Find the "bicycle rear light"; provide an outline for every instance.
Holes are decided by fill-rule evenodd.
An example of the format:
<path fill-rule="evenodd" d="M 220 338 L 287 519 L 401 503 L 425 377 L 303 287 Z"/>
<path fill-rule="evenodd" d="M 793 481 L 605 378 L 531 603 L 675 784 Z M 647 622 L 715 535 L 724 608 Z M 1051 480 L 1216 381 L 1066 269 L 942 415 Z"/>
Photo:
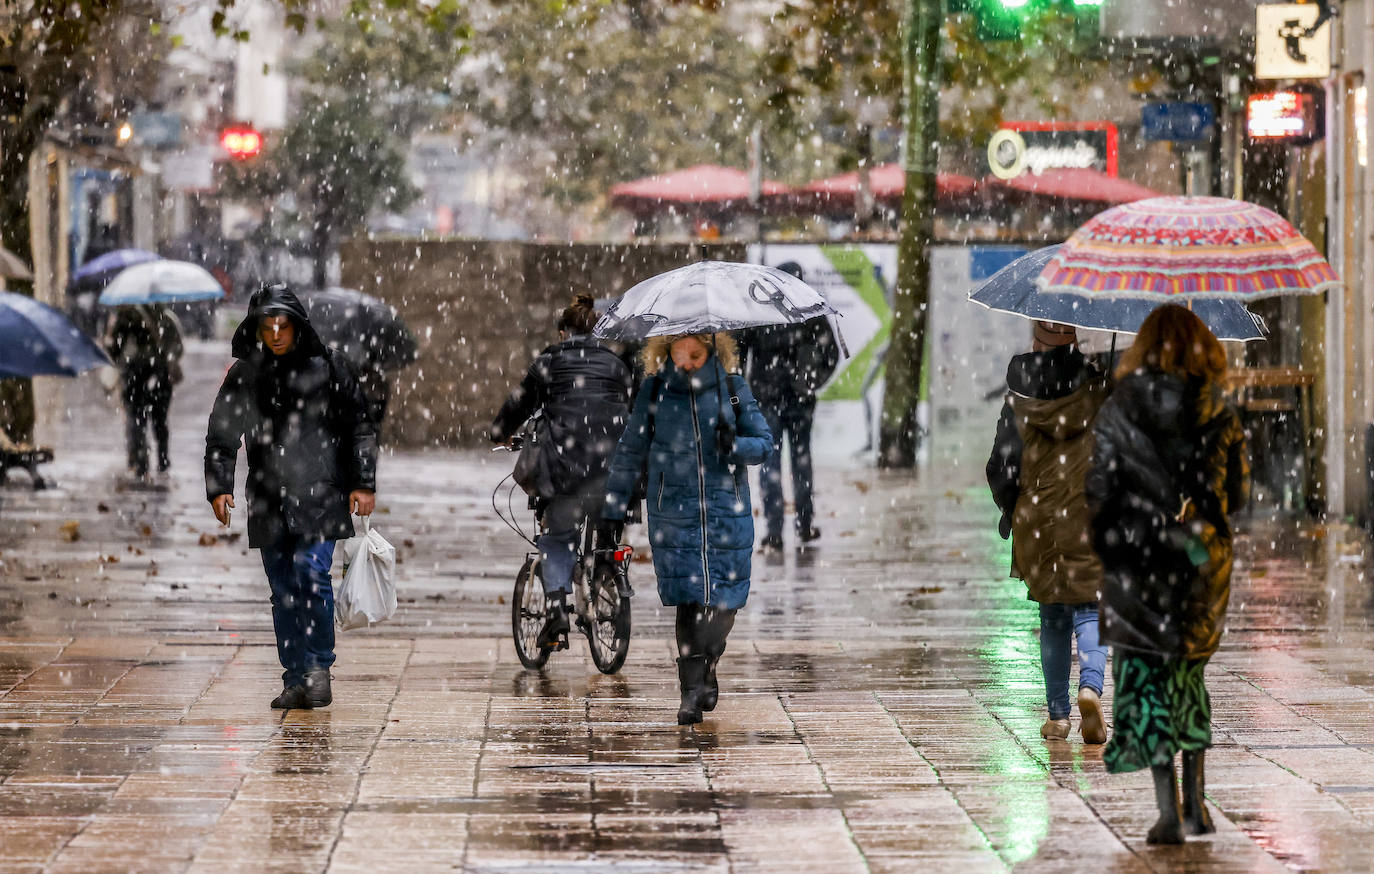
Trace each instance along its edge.
<path fill-rule="evenodd" d="M 629 560 L 633 553 L 633 547 L 626 545 L 617 548 L 613 553 L 613 557 L 616 562 L 623 562 Z"/>

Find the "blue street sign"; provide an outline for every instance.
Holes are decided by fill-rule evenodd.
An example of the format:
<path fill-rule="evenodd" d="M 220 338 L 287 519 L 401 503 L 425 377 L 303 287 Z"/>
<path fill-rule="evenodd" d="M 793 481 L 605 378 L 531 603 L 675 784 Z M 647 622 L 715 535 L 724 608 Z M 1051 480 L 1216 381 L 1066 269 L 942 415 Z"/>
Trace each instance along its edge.
<path fill-rule="evenodd" d="M 1146 140 L 1195 141 L 1206 139 L 1208 129 L 1214 124 L 1214 110 L 1210 104 L 1191 102 L 1160 102 L 1145 104 L 1142 109 L 1142 132 Z"/>

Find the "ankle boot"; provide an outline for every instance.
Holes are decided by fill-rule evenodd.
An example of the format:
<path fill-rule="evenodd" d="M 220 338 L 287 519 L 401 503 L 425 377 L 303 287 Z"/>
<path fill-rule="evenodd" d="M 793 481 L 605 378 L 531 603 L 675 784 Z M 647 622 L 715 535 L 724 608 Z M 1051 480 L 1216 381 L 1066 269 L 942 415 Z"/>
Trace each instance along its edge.
<path fill-rule="evenodd" d="M 679 658 L 677 662 L 680 682 L 681 700 L 678 718 L 678 725 L 694 725 L 702 721 L 702 701 L 705 691 L 704 687 L 707 673 L 707 657 L 703 655 L 692 655 Z"/>
<path fill-rule="evenodd" d="M 289 710 L 294 709 L 308 709 L 312 707 L 307 691 L 303 685 L 291 685 L 283 688 L 282 692 L 270 702 L 271 709 Z"/>
<path fill-rule="evenodd" d="M 1186 834 L 1198 835 L 1214 833 L 1216 830 L 1205 804 L 1204 751 L 1190 752 L 1185 751 L 1182 755 L 1183 766 L 1182 770 L 1183 784 L 1182 809 L 1183 829 Z"/>
<path fill-rule="evenodd" d="M 305 672 L 304 688 L 311 708 L 319 708 L 328 706 L 332 701 L 331 682 L 329 668 L 318 668 Z"/>
<path fill-rule="evenodd" d="M 1151 768 L 1160 818 L 1149 831 L 1147 837 L 1147 844 L 1184 844 L 1184 836 L 1179 810 L 1178 790 L 1173 763 L 1167 765 L 1156 765 Z"/>

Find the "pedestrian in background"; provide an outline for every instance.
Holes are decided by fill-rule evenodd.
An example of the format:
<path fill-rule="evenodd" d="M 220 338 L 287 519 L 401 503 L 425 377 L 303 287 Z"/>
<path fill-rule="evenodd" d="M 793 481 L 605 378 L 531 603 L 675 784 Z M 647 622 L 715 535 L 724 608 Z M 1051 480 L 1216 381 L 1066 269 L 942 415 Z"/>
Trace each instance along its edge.
<path fill-rule="evenodd" d="M 157 448 L 157 471 L 164 474 L 170 467 L 168 416 L 175 386 L 182 378 L 181 360 L 184 349 L 181 328 L 175 316 L 162 304 L 120 306 L 110 327 L 105 346 L 120 374 L 122 390 L 121 394 L 126 414 L 126 439 L 128 468 L 134 477 L 145 481 L 149 474 L 148 430 L 151 425 Z"/>
<path fill-rule="evenodd" d="M 283 668 L 283 690 L 270 704 L 277 709 L 326 707 L 332 701 L 329 669 L 335 661 L 331 570 L 335 541 L 355 535 L 350 513 L 369 516 L 375 507 L 376 433 L 362 392 L 347 360 L 321 342 L 297 296 L 284 284 L 265 285 L 250 301 L 247 317 L 235 332 L 232 343 L 233 362 L 217 395 L 207 429 L 205 464 L 207 497 L 220 524 L 229 525 L 237 455 L 241 444 L 247 449 L 248 545 L 259 550 L 271 590 L 272 614 L 279 658 Z"/>
<path fill-rule="evenodd" d="M 749 592 L 754 534 L 747 466 L 762 463 L 772 448 L 772 436 L 746 381 L 739 375 L 737 346 L 727 333 L 651 338 L 643 352 L 645 379 L 611 465 L 596 548 L 613 548 L 642 474 L 647 471 L 647 522 L 659 595 L 664 606 L 674 607 L 681 700 L 677 723 L 693 725 L 717 705 L 719 688 L 715 672 L 738 609 L 745 605 Z"/>
<path fill-rule="evenodd" d="M 1148 843 L 1181 843 L 1186 835 L 1215 831 L 1204 803 L 1204 754 L 1211 744 L 1210 703 L 1203 676 L 1208 661 L 1218 646 L 1230 591 L 1233 533 L 1227 516 L 1248 500 L 1248 473 L 1242 421 L 1222 395 L 1227 358 L 1219 342 L 1197 316 L 1183 307 L 1165 304 L 1148 316 L 1119 366 L 1116 387 L 1097 417 L 1093 459 L 1086 485 L 1095 546 L 1103 562 L 1102 639 L 1113 647 L 1114 733 L 1103 755 L 1108 772 L 1119 773 L 1151 767 L 1160 817 L 1148 834 Z M 1183 790 L 1181 814 L 1173 760 L 1182 752 Z"/>
<path fill-rule="evenodd" d="M 1091 544 L 1084 486 L 1093 446 L 1092 426 L 1108 394 L 1107 375 L 1090 364 L 1078 347 L 1073 326 L 1037 321 L 1034 325 L 1033 351 L 1013 357 L 1007 368 L 1008 394 L 999 419 L 994 447 L 986 467 L 987 480 L 1002 515 L 998 532 L 1012 539 L 1012 575 L 1026 582 L 1029 599 L 1039 603 L 1041 664 L 1049 715 L 1040 732 L 1046 739 L 1066 739 L 1070 732 L 1070 675 L 1073 644 L 1077 639 L 1079 671 L 1077 700 L 1084 743 L 1101 744 L 1107 740 L 1101 705 L 1107 653 L 1099 641 L 1098 600 L 1103 570 Z"/>
<path fill-rule="evenodd" d="M 767 552 L 782 550 L 785 507 L 782 470 L 784 445 L 788 447 L 797 537 L 801 544 L 819 539 L 820 529 L 814 525 L 814 477 L 811 448 L 811 436 L 818 390 L 831 378 L 839 361 L 839 348 L 827 317 L 817 317 L 799 324 L 762 327 L 743 332 L 742 339 L 746 361 L 744 371 L 773 437 L 773 449 L 760 469 L 760 491 L 767 532 L 759 545 Z M 801 265 L 788 261 L 777 269 L 804 280 Z"/>
<path fill-rule="evenodd" d="M 557 648 L 569 633 L 570 604 L 580 528 L 587 519 L 595 528 L 604 502 L 607 471 L 628 418 L 633 375 L 629 366 L 613 351 L 590 336 L 598 318 L 591 295 L 578 294 L 556 322 L 561 341 L 540 353 L 503 405 L 491 427 L 491 440 L 507 444 L 531 417 L 542 412 L 535 477 L 541 533 L 537 539 L 543 585 L 549 607 L 545 626 L 538 638 L 541 647 Z"/>

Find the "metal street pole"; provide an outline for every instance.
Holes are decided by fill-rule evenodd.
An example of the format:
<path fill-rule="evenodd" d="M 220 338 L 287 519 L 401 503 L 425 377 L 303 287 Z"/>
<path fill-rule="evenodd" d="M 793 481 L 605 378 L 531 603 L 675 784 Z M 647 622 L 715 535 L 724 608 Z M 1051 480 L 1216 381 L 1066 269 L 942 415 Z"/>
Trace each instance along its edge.
<path fill-rule="evenodd" d="M 904 160 L 905 178 L 891 339 L 886 365 L 884 402 L 880 427 L 878 464 L 888 468 L 910 468 L 915 466 L 918 443 L 917 407 L 919 402 L 929 300 L 929 247 L 933 239 L 938 139 L 939 82 L 937 65 L 943 0 L 909 0 L 904 30 Z"/>

